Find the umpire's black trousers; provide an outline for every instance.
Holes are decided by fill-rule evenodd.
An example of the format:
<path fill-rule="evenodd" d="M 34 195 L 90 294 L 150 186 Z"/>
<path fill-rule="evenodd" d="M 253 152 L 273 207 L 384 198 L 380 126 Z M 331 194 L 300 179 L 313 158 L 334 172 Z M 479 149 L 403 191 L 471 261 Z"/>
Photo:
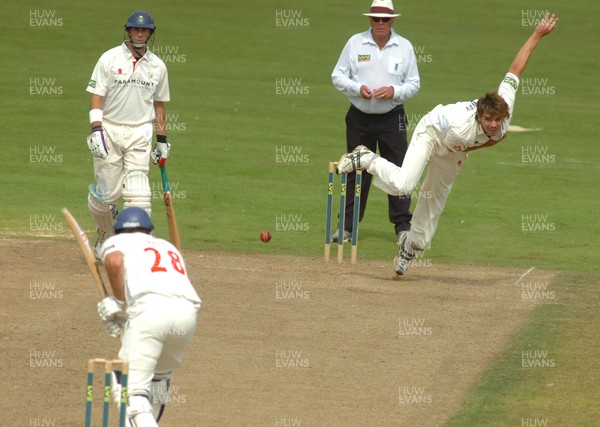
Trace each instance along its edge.
<path fill-rule="evenodd" d="M 403 106 L 399 106 L 385 114 L 365 114 L 352 105 L 346 116 L 347 151 L 350 152 L 359 145 L 363 145 L 375 152 L 379 152 L 380 156 L 397 165 L 401 166 L 408 147 L 406 130 L 407 126 L 407 119 Z M 388 195 L 389 207 L 389 219 L 395 228 L 395 233 L 409 230 L 412 216 L 409 210 L 411 200 L 409 196 L 394 196 Z M 345 227 L 346 231 L 352 231 L 352 220 L 354 205 L 354 196 L 355 174 L 348 174 L 347 183 L 345 217 Z M 366 207 L 372 176 L 363 170 L 361 193 L 359 222 L 363 219 Z"/>

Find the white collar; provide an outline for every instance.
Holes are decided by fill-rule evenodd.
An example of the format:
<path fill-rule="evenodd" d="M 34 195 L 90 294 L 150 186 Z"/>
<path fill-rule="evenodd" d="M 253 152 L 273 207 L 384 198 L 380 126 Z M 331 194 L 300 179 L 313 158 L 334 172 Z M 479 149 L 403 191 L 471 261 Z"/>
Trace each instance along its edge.
<path fill-rule="evenodd" d="M 125 42 L 123 42 L 122 45 L 123 51 L 127 58 L 130 59 L 134 59 L 137 61 L 141 61 L 143 59 L 149 60 L 149 56 L 152 54 L 148 48 L 149 47 L 146 47 L 146 51 L 143 56 L 138 59 L 136 59 L 135 58 Z"/>
<path fill-rule="evenodd" d="M 362 33 L 362 43 L 365 44 L 370 44 L 377 45 L 372 35 L 371 28 L 369 28 L 366 32 Z M 390 31 L 391 33 L 390 38 L 384 47 L 386 47 L 389 45 L 398 45 L 399 43 L 399 35 L 395 32 L 393 28 L 392 27 Z"/>

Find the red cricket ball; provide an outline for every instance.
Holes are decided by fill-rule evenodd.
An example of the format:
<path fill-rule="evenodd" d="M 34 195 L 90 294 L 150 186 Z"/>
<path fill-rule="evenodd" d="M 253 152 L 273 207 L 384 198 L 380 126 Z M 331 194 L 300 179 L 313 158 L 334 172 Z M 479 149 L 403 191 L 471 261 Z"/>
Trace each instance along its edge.
<path fill-rule="evenodd" d="M 260 240 L 266 243 L 270 241 L 272 237 L 271 233 L 268 231 L 263 231 L 260 235 Z"/>

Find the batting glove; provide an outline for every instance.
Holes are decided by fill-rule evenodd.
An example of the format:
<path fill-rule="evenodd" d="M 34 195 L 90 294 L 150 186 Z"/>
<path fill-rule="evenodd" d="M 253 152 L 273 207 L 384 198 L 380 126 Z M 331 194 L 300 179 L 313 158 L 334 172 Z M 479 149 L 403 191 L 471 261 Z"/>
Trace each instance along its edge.
<path fill-rule="evenodd" d="M 105 159 L 108 154 L 108 148 L 105 139 L 103 131 L 101 126 L 97 126 L 92 129 L 92 134 L 87 137 L 87 145 L 93 156 L 101 159 Z"/>
<path fill-rule="evenodd" d="M 151 153 L 151 158 L 152 156 L 153 163 L 159 166 L 164 166 L 166 162 L 170 152 L 171 146 L 167 141 L 167 137 L 164 135 L 157 135 L 157 142 L 154 147 Z"/>
<path fill-rule="evenodd" d="M 102 321 L 107 322 L 114 319 L 117 314 L 122 313 L 125 306 L 124 302 L 119 300 L 113 296 L 110 296 L 105 298 L 97 304 L 98 313 Z"/>
<path fill-rule="evenodd" d="M 125 319 L 116 316 L 114 320 L 110 320 L 105 323 L 107 330 L 108 334 L 111 338 L 115 338 L 123 334 L 123 328 L 125 323 Z"/>

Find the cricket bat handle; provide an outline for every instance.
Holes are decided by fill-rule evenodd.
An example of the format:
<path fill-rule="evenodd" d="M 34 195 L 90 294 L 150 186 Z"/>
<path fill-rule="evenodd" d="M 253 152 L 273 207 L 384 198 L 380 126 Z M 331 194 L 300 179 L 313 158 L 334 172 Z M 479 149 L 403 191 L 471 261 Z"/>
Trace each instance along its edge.
<path fill-rule="evenodd" d="M 163 200 L 165 205 L 168 225 L 170 239 L 174 246 L 179 250 L 181 250 L 181 243 L 176 217 L 174 207 L 172 201 L 172 197 L 170 191 L 170 184 L 168 178 L 166 167 L 165 165 L 160 166 L 163 189 Z"/>

